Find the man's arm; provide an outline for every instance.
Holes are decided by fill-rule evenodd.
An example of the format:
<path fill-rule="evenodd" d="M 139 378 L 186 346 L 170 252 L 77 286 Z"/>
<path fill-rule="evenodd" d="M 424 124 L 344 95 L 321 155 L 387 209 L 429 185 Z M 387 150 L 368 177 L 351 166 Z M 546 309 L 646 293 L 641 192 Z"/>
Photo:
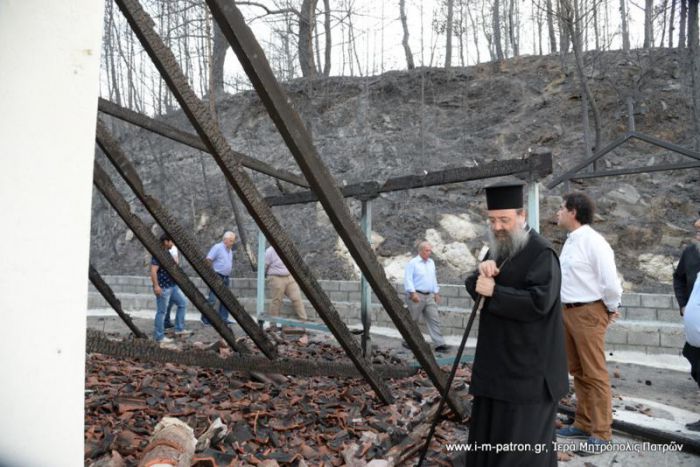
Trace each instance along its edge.
<path fill-rule="evenodd" d="M 683 314 L 684 309 L 687 304 L 689 298 L 687 294 L 687 278 L 686 255 L 687 249 L 682 252 L 682 254 L 678 264 L 673 274 L 673 282 L 674 294 L 679 304 L 681 311 L 681 317 Z"/>
<path fill-rule="evenodd" d="M 157 264 L 151 264 L 150 271 L 150 276 L 154 292 L 156 296 L 160 296 L 162 292 L 162 291 L 158 283 L 157 274 L 157 273 L 159 269 L 159 265 Z"/>
<path fill-rule="evenodd" d="M 609 313 L 616 313 L 621 302 L 622 288 L 617 273 L 615 262 L 614 252 L 607 242 L 602 241 L 600 245 L 590 245 L 588 252 L 593 262 L 594 267 L 597 273 L 603 287 L 603 295 L 602 299 Z"/>
<path fill-rule="evenodd" d="M 549 313 L 559 297 L 561 284 L 561 272 L 559 263 L 554 252 L 548 249 L 540 254 L 526 273 L 526 286 L 521 289 L 495 284 L 492 295 L 489 301 L 487 312 L 503 318 L 526 322 L 535 321 L 541 319 Z M 493 278 L 483 278 L 489 280 Z"/>

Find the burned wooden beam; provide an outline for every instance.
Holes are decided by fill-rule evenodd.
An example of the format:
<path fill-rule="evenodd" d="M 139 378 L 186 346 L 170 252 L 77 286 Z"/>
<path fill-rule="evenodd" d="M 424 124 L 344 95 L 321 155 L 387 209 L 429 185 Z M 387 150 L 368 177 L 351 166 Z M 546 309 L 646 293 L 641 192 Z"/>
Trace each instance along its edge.
<path fill-rule="evenodd" d="M 632 137 L 648 143 L 683 155 L 700 161 L 700 153 L 696 152 L 675 144 L 635 131 L 630 131 L 629 133 Z"/>
<path fill-rule="evenodd" d="M 240 353 L 248 351 L 236 342 L 234 334 L 224 323 L 202 294 L 175 262 L 169 252 L 163 248 L 160 242 L 138 216 L 132 213 L 128 203 L 118 191 L 107 174 L 97 162 L 94 164 L 93 183 L 149 252 L 153 255 L 172 277 L 181 290 L 195 306 L 202 313 L 211 321 L 213 326 L 231 348 Z"/>
<path fill-rule="evenodd" d="M 92 330 L 88 330 L 86 352 L 97 353 L 128 359 L 137 359 L 155 362 L 170 363 L 207 368 L 217 368 L 227 370 L 251 372 L 255 371 L 265 373 L 312 377 L 317 376 L 362 378 L 362 375 L 352 363 L 312 361 L 299 359 L 278 359 L 274 361 L 270 361 L 264 358 L 247 355 L 222 358 L 210 351 L 190 349 L 182 351 L 161 348 L 151 341 L 125 342 L 108 338 L 102 333 Z M 384 378 L 402 378 L 412 376 L 417 372 L 417 368 L 390 366 L 375 366 L 375 370 Z"/>
<path fill-rule="evenodd" d="M 115 311 L 122 320 L 137 338 L 147 339 L 147 335 L 140 330 L 134 323 L 130 316 L 122 308 L 121 303 L 117 298 L 110 286 L 107 284 L 92 264 L 89 264 L 89 279 L 98 291 Z"/>
<path fill-rule="evenodd" d="M 163 42 L 153 28 L 153 21 L 136 0 L 117 0 L 117 4 L 144 48 L 147 52 L 200 137 L 203 141 L 255 221 L 278 252 L 303 291 L 318 313 L 353 362 L 384 403 L 391 403 L 393 399 L 388 386 L 372 368 L 370 362 L 363 357 L 359 346 L 328 297 L 297 250 L 248 175 L 242 168 L 241 161 L 232 150 L 223 135 L 217 121 L 212 115 L 207 107 L 195 94 L 172 52 Z M 420 336 L 415 325 L 415 334 Z"/>
<path fill-rule="evenodd" d="M 535 178 L 543 178 L 552 172 L 552 158 L 551 153 L 530 155 L 527 159 L 516 159 L 501 161 L 496 161 L 473 167 L 460 167 L 431 172 L 421 175 L 413 175 L 390 178 L 382 184 L 375 182 L 364 182 L 345 186 L 340 188 L 342 195 L 346 197 L 376 196 L 380 193 L 428 187 L 496 177 L 526 173 Z M 304 191 L 281 196 L 266 197 L 266 201 L 272 206 L 300 204 L 318 201 L 316 194 L 312 191 Z"/>
<path fill-rule="evenodd" d="M 388 280 L 371 247 L 349 210 L 331 174 L 317 153 L 309 133 L 298 114 L 292 107 L 288 98 L 275 78 L 263 51 L 233 2 L 222 0 L 207 0 L 213 16 L 230 44 L 281 135 L 299 165 L 311 188 L 318 197 L 330 220 L 381 303 L 435 386 L 442 392 L 445 388 L 446 376 L 438 366 L 416 323 L 408 317 L 407 309 Z M 449 392 L 449 405 L 460 415 L 466 415 L 465 403 L 453 392 Z M 269 238 L 280 254 L 281 259 L 291 269 L 297 263 L 290 251 L 279 250 L 275 236 Z"/>
<path fill-rule="evenodd" d="M 628 132 L 613 140 L 611 143 L 597 151 L 592 156 L 577 164 L 574 167 L 563 174 L 556 177 L 546 185 L 548 189 L 552 189 L 561 183 L 574 177 L 574 175 L 582 169 L 599 159 L 609 152 L 623 144 L 633 136 Z"/>
<path fill-rule="evenodd" d="M 668 164 L 662 164 L 658 165 L 623 169 L 618 169 L 576 174 L 571 177 L 571 179 L 577 179 L 598 178 L 602 177 L 626 175 L 664 171 L 679 170 L 684 170 L 694 168 L 700 168 L 700 162 L 686 162 L 688 163 Z"/>
<path fill-rule="evenodd" d="M 102 121 L 98 118 L 96 130 L 96 139 L 99 146 L 118 172 L 156 221 L 171 237 L 181 253 L 234 317 L 243 330 L 249 335 L 258 348 L 269 358 L 276 358 L 277 353 L 275 348 L 255 321 L 246 311 L 230 290 L 205 260 L 205 256 L 197 246 L 195 241 L 154 197 L 148 195 L 136 170 Z"/>
<path fill-rule="evenodd" d="M 102 98 L 98 99 L 98 110 L 103 113 L 140 127 L 156 134 L 205 152 L 210 151 L 197 135 L 187 132 L 134 111 L 120 106 Z M 236 152 L 236 154 L 240 159 L 243 166 L 256 171 L 301 187 L 308 187 L 308 183 L 303 177 L 284 170 L 274 168 L 268 164 L 245 154 Z"/>

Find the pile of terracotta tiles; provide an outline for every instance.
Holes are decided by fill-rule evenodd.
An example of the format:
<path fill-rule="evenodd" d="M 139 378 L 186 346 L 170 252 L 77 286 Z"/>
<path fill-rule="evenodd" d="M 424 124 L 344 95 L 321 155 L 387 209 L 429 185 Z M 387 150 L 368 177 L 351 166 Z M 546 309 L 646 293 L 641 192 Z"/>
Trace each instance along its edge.
<path fill-rule="evenodd" d="M 85 465 L 136 465 L 141 458 L 156 425 L 163 417 L 174 417 L 188 424 L 200 440 L 193 465 L 339 465 L 376 466 L 403 463 L 416 456 L 423 442 L 416 434 L 425 430 L 432 418 L 428 413 L 438 402 L 437 392 L 421 371 L 413 377 L 389 381 L 397 403 L 387 406 L 380 403 L 363 379 L 316 377 L 278 377 L 266 383 L 255 382 L 247 375 L 219 370 L 128 360 L 123 361 L 97 354 L 87 356 L 85 412 Z M 337 346 L 311 341 L 305 336 L 285 337 L 279 348 L 281 355 L 311 360 L 348 360 Z M 466 429 L 454 420 L 441 422 L 431 447 L 430 465 L 449 465 L 450 454 L 442 448 L 444 443 L 465 441 Z M 406 364 L 393 355 L 376 351 L 372 362 L 380 364 Z M 470 376 L 469 368 L 459 369 L 453 388 L 463 389 Z M 218 418 L 219 428 L 201 438 Z M 189 345 L 202 349 L 202 343 L 182 344 L 182 351 L 186 352 Z M 229 350 L 219 346 L 218 352 L 224 356 Z"/>

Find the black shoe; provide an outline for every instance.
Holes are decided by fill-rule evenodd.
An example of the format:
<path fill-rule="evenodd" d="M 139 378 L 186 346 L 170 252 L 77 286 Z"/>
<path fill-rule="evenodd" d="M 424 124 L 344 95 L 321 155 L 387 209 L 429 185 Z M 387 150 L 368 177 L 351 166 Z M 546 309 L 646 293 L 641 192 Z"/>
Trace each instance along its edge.
<path fill-rule="evenodd" d="M 685 425 L 686 429 L 690 430 L 691 431 L 700 431 L 700 420 L 699 420 L 696 422 L 690 423 Z"/>
<path fill-rule="evenodd" d="M 165 322 L 164 324 L 164 328 L 167 329 L 174 328 L 174 324 L 171 322 Z"/>
<path fill-rule="evenodd" d="M 435 349 L 436 352 L 440 352 L 442 353 L 447 352 L 451 349 L 450 348 L 448 345 L 444 344 L 442 345 L 436 346 Z"/>
<path fill-rule="evenodd" d="M 404 341 L 401 342 L 401 343 L 404 348 L 409 349 L 410 349 L 409 345 Z"/>

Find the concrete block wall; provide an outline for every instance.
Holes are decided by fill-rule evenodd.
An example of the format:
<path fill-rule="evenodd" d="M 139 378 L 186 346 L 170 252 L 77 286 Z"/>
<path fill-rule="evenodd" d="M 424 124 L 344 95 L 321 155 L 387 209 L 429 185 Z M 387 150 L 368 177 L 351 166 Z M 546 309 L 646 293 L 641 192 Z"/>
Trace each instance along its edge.
<path fill-rule="evenodd" d="M 607 351 L 637 351 L 649 354 L 668 354 L 679 355 L 685 341 L 682 321 L 675 298 L 670 294 L 654 294 L 630 293 L 623 296 L 620 319 L 607 330 L 606 341 Z M 462 285 L 442 285 L 440 290 L 442 298 L 440 312 L 443 334 L 461 336 L 466 326 L 473 302 Z M 155 303 L 149 278 L 138 276 L 104 276 L 105 280 L 110 284 L 125 310 L 155 309 Z M 328 294 L 338 312 L 348 325 L 360 325 L 360 281 L 343 281 L 323 280 L 319 283 Z M 231 290 L 249 313 L 255 316 L 256 278 L 234 278 Z M 394 327 L 393 323 L 372 292 L 371 318 L 373 326 Z M 108 304 L 90 284 L 88 308 L 107 308 Z M 283 316 L 294 317 L 289 301 L 285 299 L 282 311 Z M 208 290 L 200 278 L 191 278 L 206 297 Z M 307 302 L 306 310 L 310 319 L 321 321 L 315 311 Z M 404 296 L 401 284 L 394 284 L 397 295 L 403 300 Z M 476 335 L 479 322 L 476 318 L 472 335 Z M 187 312 L 197 312 L 193 307 L 189 307 Z M 425 326 L 421 324 L 421 328 L 426 332 Z M 269 289 L 265 296 L 269 298 Z"/>

